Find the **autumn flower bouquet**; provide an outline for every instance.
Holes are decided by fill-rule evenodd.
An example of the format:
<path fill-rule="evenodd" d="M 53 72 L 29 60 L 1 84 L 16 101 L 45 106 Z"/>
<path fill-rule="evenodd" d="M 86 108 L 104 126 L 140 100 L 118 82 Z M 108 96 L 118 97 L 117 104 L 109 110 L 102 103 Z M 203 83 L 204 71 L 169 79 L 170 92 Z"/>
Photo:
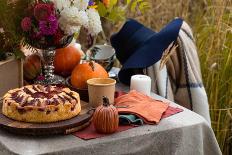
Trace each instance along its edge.
<path fill-rule="evenodd" d="M 54 47 L 58 48 L 64 46 L 68 40 L 72 40 L 73 33 L 79 32 L 82 27 L 87 30 L 87 33 L 93 36 L 98 34 L 102 29 L 100 17 L 98 11 L 94 7 L 95 3 L 93 1 L 85 0 L 39 0 L 32 2 L 29 6 L 26 11 L 25 17 L 21 20 L 21 27 L 23 31 L 24 35 L 24 42 L 29 44 L 37 48 L 45 49 L 49 47 Z"/>

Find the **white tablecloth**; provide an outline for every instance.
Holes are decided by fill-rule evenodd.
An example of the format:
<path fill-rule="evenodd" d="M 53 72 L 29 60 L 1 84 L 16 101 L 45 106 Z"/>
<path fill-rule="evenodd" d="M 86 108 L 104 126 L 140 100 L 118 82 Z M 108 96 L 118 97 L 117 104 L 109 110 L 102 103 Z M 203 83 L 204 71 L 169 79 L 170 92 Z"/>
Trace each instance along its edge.
<path fill-rule="evenodd" d="M 204 118 L 197 114 L 182 107 L 185 111 L 164 119 L 157 125 L 147 125 L 135 128 L 125 131 L 100 138 L 86 141 L 78 138 L 72 135 L 57 136 L 57 135 L 52 136 L 40 137 L 22 136 L 9 133 L 1 129 L 0 132 L 0 155 L 11 154 L 21 154 L 26 155 L 43 154 L 70 155 L 68 154 L 79 155 L 119 155 L 123 154 L 154 155 L 220 155 L 221 152 L 212 130 L 207 123 Z M 151 95 L 157 99 L 164 99 L 154 94 Z M 119 89 L 126 89 L 122 86 L 118 86 Z M 171 105 L 181 107 L 173 103 L 171 103 Z"/>

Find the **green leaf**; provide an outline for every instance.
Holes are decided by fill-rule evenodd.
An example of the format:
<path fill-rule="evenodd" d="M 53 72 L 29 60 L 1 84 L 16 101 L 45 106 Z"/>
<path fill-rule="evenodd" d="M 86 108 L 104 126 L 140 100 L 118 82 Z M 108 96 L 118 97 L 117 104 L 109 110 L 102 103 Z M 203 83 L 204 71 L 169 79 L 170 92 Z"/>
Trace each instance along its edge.
<path fill-rule="evenodd" d="M 14 54 L 17 60 L 18 59 L 25 57 L 23 53 L 21 52 L 23 51 L 17 50 L 14 52 Z"/>
<path fill-rule="evenodd" d="M 118 3 L 118 0 L 110 0 L 110 4 L 111 2 L 114 6 L 115 5 Z"/>
<path fill-rule="evenodd" d="M 101 17 L 104 17 L 107 13 L 107 9 L 103 3 L 101 2 L 99 2 L 98 5 L 98 12 Z"/>
<path fill-rule="evenodd" d="M 131 5 L 131 12 L 135 12 L 136 7 L 137 5 L 137 1 L 133 1 Z"/>
<path fill-rule="evenodd" d="M 116 5 L 118 1 L 119 0 L 110 0 L 110 5 L 109 3 L 108 11 L 111 11 L 114 6 L 116 6 Z"/>
<path fill-rule="evenodd" d="M 127 5 L 131 3 L 131 0 L 126 0 L 126 3 Z"/>
<path fill-rule="evenodd" d="M 138 7 L 139 7 L 139 10 L 144 14 L 146 10 L 148 10 L 150 7 L 149 2 L 141 2 Z"/>
<path fill-rule="evenodd" d="M 106 18 L 111 21 L 114 22 L 120 21 L 125 19 L 125 13 L 124 9 L 123 9 L 120 7 L 115 7 L 115 9 L 114 7 Z"/>
<path fill-rule="evenodd" d="M 133 0 L 130 7 L 130 11 L 132 12 L 136 12 L 136 10 L 137 6 L 141 12 L 144 13 L 146 9 L 148 9 L 150 7 L 150 3 L 148 2 L 146 1 L 148 0 Z"/>

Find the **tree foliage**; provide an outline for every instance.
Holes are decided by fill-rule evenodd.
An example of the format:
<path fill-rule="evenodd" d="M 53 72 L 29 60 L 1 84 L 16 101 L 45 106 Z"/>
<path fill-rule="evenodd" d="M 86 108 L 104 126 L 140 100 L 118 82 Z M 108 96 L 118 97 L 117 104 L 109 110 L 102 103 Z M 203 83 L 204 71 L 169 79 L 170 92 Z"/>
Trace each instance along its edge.
<path fill-rule="evenodd" d="M 0 31 L 0 42 L 1 46 L 0 51 L 0 60 L 2 60 L 6 57 L 6 53 L 14 53 L 16 57 L 20 57 L 23 55 L 20 51 L 20 43 L 22 38 L 22 34 L 20 28 L 21 19 L 23 18 L 25 11 L 25 9 L 32 0 L 0 0 Z"/>
<path fill-rule="evenodd" d="M 150 4 L 149 4 L 148 0 L 110 0 L 109 5 L 107 6 L 103 4 L 104 3 L 99 0 L 96 2 L 98 6 L 98 11 L 101 17 L 103 17 L 112 22 L 116 22 L 118 21 L 125 20 L 127 11 L 128 12 L 138 12 L 143 13 L 150 8 Z"/>

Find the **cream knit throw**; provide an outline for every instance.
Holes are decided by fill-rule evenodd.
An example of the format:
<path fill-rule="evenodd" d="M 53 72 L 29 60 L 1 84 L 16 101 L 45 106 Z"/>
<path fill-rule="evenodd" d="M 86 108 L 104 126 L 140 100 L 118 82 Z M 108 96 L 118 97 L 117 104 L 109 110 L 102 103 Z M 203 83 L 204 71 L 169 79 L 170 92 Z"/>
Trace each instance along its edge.
<path fill-rule="evenodd" d="M 186 22 L 183 22 L 177 41 L 164 52 L 169 56 L 163 57 L 160 61 L 153 65 L 143 70 L 145 74 L 151 77 L 153 81 L 152 86 L 152 91 L 162 96 L 199 114 L 207 120 L 210 126 L 210 119 L 208 101 L 206 92 L 202 82 L 202 77 L 200 67 L 199 59 L 196 47 L 191 28 L 189 26 Z M 162 64 L 162 69 L 160 69 L 160 64 Z"/>

